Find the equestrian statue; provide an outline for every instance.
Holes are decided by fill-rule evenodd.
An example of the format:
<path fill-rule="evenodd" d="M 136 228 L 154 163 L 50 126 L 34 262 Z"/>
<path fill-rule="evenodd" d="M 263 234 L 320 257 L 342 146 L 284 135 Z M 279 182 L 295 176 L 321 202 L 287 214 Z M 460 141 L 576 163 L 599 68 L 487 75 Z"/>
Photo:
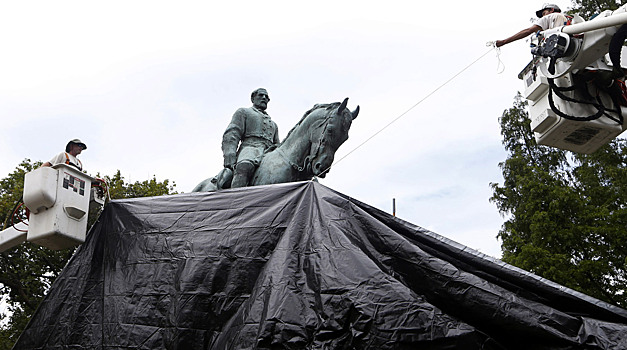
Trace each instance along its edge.
<path fill-rule="evenodd" d="M 353 112 L 347 109 L 348 97 L 342 103 L 316 104 L 307 112 L 288 134 L 282 142 L 278 142 L 278 128 L 265 111 L 270 100 L 266 89 L 256 89 L 251 96 L 253 107 L 237 109 L 223 136 L 222 148 L 224 157 L 224 168 L 216 176 L 204 180 L 194 188 L 192 192 L 212 191 L 229 188 L 309 180 L 315 177 L 324 178 L 329 171 L 334 159 L 335 152 L 348 138 L 348 130 L 359 112 L 359 105 Z"/>

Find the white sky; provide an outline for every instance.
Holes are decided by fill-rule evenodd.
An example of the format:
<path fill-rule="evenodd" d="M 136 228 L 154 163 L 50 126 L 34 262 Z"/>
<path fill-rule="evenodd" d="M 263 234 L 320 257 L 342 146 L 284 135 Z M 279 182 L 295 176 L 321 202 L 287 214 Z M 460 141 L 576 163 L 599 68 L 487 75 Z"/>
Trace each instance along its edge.
<path fill-rule="evenodd" d="M 142 181 L 151 178 L 175 180 L 178 192 L 189 192 L 198 182 L 217 173 L 222 166 L 221 136 L 235 109 L 250 105 L 250 91 L 262 86 L 268 89 L 271 99 L 268 110 L 283 137 L 313 104 L 333 102 L 349 97 L 349 109 L 361 105 L 361 113 L 354 122 L 347 141 L 336 154 L 336 160 L 355 150 L 334 166 L 321 184 L 391 213 L 392 198 L 396 198 L 397 216 L 492 256 L 500 257 L 500 243 L 495 239 L 503 220 L 489 199 L 491 182 L 503 183 L 498 163 L 505 160 L 498 119 L 523 84 L 516 77 L 532 56 L 524 39 L 501 48 L 501 58 L 506 70 L 497 75 L 498 59 L 492 52 L 360 148 L 355 148 L 487 51 L 486 42 L 504 38 L 526 27 L 542 2 L 506 2 L 498 0 L 432 2 L 404 1 L 170 1 L 57 1 L 1 2 L 0 9 L 0 149 L 4 158 L 0 165 L 0 177 L 6 177 L 24 158 L 45 161 L 62 150 L 69 139 L 80 137 L 89 147 L 80 157 L 88 173 L 112 175 L 118 168 L 128 181 Z M 571 3 L 557 1 L 564 11 Z"/>

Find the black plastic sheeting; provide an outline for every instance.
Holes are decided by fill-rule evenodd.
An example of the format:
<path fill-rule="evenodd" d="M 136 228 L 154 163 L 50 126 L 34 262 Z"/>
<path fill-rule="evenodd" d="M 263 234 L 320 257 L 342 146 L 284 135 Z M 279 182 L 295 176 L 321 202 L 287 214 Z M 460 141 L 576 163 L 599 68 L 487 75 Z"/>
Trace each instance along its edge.
<path fill-rule="evenodd" d="M 591 298 L 496 260 L 311 181 L 222 191 L 114 201 L 108 205 L 90 234 L 55 282 L 14 349 L 574 349 L 627 349 L 627 311 Z"/>

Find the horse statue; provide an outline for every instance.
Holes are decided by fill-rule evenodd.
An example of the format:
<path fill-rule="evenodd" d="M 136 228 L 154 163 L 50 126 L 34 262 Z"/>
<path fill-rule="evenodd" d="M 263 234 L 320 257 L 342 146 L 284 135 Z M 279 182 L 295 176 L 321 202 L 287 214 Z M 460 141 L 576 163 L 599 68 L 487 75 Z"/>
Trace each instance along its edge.
<path fill-rule="evenodd" d="M 342 103 L 318 104 L 304 114 L 300 121 L 292 129 L 278 146 L 269 149 L 264 155 L 251 181 L 251 185 L 263 185 L 308 180 L 314 177 L 324 178 L 329 171 L 334 159 L 334 155 L 337 150 L 348 138 L 348 131 L 359 112 L 359 106 L 352 112 L 347 109 L 348 97 Z M 232 170 L 224 168 L 218 175 L 203 181 L 194 188 L 193 192 L 213 191 L 230 187 L 230 175 L 232 178 Z"/>

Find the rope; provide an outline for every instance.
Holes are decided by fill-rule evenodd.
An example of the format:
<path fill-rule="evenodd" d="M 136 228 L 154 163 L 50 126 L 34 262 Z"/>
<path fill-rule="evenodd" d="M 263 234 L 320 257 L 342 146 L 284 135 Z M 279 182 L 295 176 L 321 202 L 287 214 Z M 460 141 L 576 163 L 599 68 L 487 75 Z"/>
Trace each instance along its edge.
<path fill-rule="evenodd" d="M 505 70 L 505 66 L 500 57 L 501 52 L 499 47 L 496 46 L 496 41 L 490 41 L 486 43 L 486 46 L 491 47 L 493 47 L 496 53 L 496 57 L 498 61 L 497 66 L 497 74 L 502 74 Z"/>
<path fill-rule="evenodd" d="M 372 139 L 386 129 L 424 101 L 446 85 L 460 75 L 465 71 L 475 64 L 493 50 L 497 50 L 497 58 L 500 50 L 496 47 L 494 41 L 491 45 L 489 42 L 487 46 L 493 46 L 488 51 L 484 53 L 451 77 L 428 94 L 408 109 L 379 130 L 341 158 L 333 163 L 331 166 L 324 170 L 321 174 L 323 174 L 329 171 L 333 165 L 336 165 L 355 151 L 361 147 Z"/>

